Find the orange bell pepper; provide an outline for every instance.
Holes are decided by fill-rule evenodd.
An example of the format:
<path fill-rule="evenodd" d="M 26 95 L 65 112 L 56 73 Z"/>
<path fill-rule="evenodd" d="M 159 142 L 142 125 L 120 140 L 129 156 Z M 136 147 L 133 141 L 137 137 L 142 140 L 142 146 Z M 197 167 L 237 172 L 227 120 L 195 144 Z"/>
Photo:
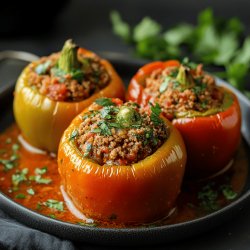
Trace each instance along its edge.
<path fill-rule="evenodd" d="M 163 118 L 165 122 L 170 128 L 170 136 L 166 141 L 156 152 L 137 163 L 127 166 L 116 166 L 100 165 L 84 157 L 78 149 L 74 140 L 69 140 L 72 133 L 82 122 L 82 117 L 87 110 L 85 110 L 73 120 L 69 127 L 65 131 L 60 142 L 58 154 L 58 165 L 62 183 L 66 191 L 78 209 L 91 218 L 106 221 L 114 218 L 116 223 L 128 224 L 153 222 L 168 215 L 171 210 L 175 206 L 175 202 L 180 190 L 186 163 L 186 152 L 183 140 L 178 132 L 167 119 Z"/>
<path fill-rule="evenodd" d="M 224 105 L 228 106 L 221 111 L 210 110 L 203 113 L 197 112 L 182 114 L 182 117 L 167 117 L 168 119 L 172 119 L 172 124 L 180 131 L 186 145 L 188 158 L 186 169 L 186 175 L 192 178 L 198 178 L 207 177 L 216 173 L 224 168 L 232 159 L 236 151 L 240 141 L 241 115 L 240 107 L 236 96 L 229 90 L 221 87 L 221 91 L 225 92 Z M 126 97 L 129 100 L 136 102 L 140 104 L 147 105 L 149 101 L 154 102 L 154 97 L 151 95 L 144 92 L 144 84 L 146 77 L 150 75 L 152 71 L 159 68 L 163 69 L 172 66 L 180 67 L 180 62 L 172 60 L 171 61 L 150 63 L 142 67 L 131 80 L 128 89 Z M 230 99 L 230 105 L 227 104 L 226 98 Z"/>
<path fill-rule="evenodd" d="M 41 94 L 35 89 L 31 87 L 28 83 L 30 72 L 30 66 L 37 65 L 39 62 L 33 62 L 24 69 L 19 78 L 16 85 L 14 99 L 14 113 L 16 121 L 23 134 L 29 143 L 36 147 L 53 152 L 57 152 L 59 142 L 63 132 L 67 127 L 75 116 L 92 103 L 96 99 L 100 97 L 118 97 L 123 99 L 125 90 L 122 80 L 109 62 L 105 59 L 101 59 L 101 63 L 107 71 L 111 79 L 108 85 L 104 88 L 83 101 L 75 102 L 65 102 L 52 100 L 46 96 Z M 87 55 L 89 57 L 93 57 L 96 55 L 92 52 L 79 47 L 77 54 Z"/>

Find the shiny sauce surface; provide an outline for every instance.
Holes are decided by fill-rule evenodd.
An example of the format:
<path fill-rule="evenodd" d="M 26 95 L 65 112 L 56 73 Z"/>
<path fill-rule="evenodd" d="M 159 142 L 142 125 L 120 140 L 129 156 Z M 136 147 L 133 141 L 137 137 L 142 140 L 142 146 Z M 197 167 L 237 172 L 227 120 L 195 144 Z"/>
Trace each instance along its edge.
<path fill-rule="evenodd" d="M 62 194 L 62 189 L 58 172 L 57 161 L 56 157 L 52 155 L 32 153 L 24 148 L 17 138 L 21 133 L 15 124 L 8 128 L 5 132 L 0 135 L 0 191 L 18 203 L 37 212 L 52 218 L 76 224 L 82 225 L 102 227 L 128 227 L 128 225 L 119 225 L 115 223 L 115 219 L 110 218 L 110 222 L 94 221 L 90 218 L 85 218 L 84 215 L 74 215 L 69 207 L 73 205 Z M 176 207 L 170 215 L 163 219 L 154 223 L 146 225 L 129 225 L 129 227 L 142 226 L 155 226 L 180 223 L 198 218 L 222 208 L 232 202 L 239 197 L 244 188 L 247 179 L 248 169 L 247 149 L 242 142 L 234 159 L 231 167 L 221 175 L 205 180 L 184 182 L 181 193 L 178 198 Z"/>

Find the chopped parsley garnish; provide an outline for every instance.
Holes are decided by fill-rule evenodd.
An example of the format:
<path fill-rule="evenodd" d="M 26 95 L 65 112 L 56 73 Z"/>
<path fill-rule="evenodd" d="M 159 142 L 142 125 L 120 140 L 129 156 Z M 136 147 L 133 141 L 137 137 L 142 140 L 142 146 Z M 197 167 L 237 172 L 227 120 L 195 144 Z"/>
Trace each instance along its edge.
<path fill-rule="evenodd" d="M 12 149 L 14 153 L 15 152 L 20 149 L 20 148 L 19 144 L 16 143 L 12 145 Z"/>
<path fill-rule="evenodd" d="M 153 104 L 149 104 L 151 105 L 151 113 L 150 118 L 151 120 L 156 126 L 161 124 L 162 122 L 161 118 L 159 116 L 161 112 L 161 108 L 159 104 L 157 103 L 156 102 L 155 107 Z"/>
<path fill-rule="evenodd" d="M 40 75 L 46 74 L 46 73 L 48 69 L 51 64 L 51 61 L 49 60 L 44 63 L 38 65 L 35 69 L 36 73 Z"/>
<path fill-rule="evenodd" d="M 50 208 L 60 211 L 64 211 L 64 203 L 62 201 L 58 201 L 53 199 L 48 199 L 47 201 L 43 203 L 43 204 L 49 208 Z"/>
<path fill-rule="evenodd" d="M 206 90 L 207 86 L 206 84 L 202 83 L 202 84 L 194 86 L 192 89 L 194 93 L 198 96 L 204 91 Z"/>
<path fill-rule="evenodd" d="M 233 190 L 231 186 L 229 185 L 223 185 L 221 188 L 222 193 L 224 197 L 228 200 L 232 200 L 236 198 L 238 194 L 234 191 Z"/>
<path fill-rule="evenodd" d="M 69 139 L 70 141 L 75 139 L 78 135 L 79 134 L 78 130 L 73 130 L 73 132 L 71 134 Z"/>
<path fill-rule="evenodd" d="M 101 106 L 105 107 L 106 106 L 114 106 L 115 105 L 110 98 L 98 98 L 100 99 L 96 99 L 95 102 L 96 103 Z"/>
<path fill-rule="evenodd" d="M 35 174 L 39 175 L 43 175 L 43 174 L 47 173 L 47 169 L 48 171 L 47 166 L 43 166 L 42 168 L 36 168 L 35 170 Z"/>
<path fill-rule="evenodd" d="M 86 157 L 88 156 L 92 148 L 92 144 L 88 143 L 87 143 L 84 154 L 83 156 Z"/>
<path fill-rule="evenodd" d="M 12 145 L 12 154 L 9 159 L 1 159 L 0 157 L 0 165 L 1 163 L 4 167 L 4 171 L 8 171 L 12 169 L 17 166 L 17 159 L 20 157 L 17 155 L 17 151 L 18 151 L 20 147 L 19 145 L 15 143 L 15 144 Z M 6 143 L 10 143 L 12 142 L 11 138 L 8 138 L 6 141 Z"/>
<path fill-rule="evenodd" d="M 35 193 L 34 189 L 30 188 L 26 190 L 28 194 L 32 195 L 36 194 Z"/>
<path fill-rule="evenodd" d="M 58 77 L 60 82 L 64 82 L 65 80 L 66 71 L 65 73 L 62 69 L 55 67 L 51 69 L 52 76 L 53 75 L 56 77 Z"/>
<path fill-rule="evenodd" d="M 18 193 L 15 197 L 15 198 L 20 199 L 25 199 L 26 197 L 26 195 L 21 193 L 19 195 Z"/>
<path fill-rule="evenodd" d="M 98 127 L 99 127 L 101 131 L 100 133 L 105 136 L 112 135 L 110 128 L 109 129 L 108 125 L 105 121 L 101 121 L 98 123 Z"/>
<path fill-rule="evenodd" d="M 37 175 L 33 176 L 29 176 L 29 180 L 34 181 L 39 184 L 48 184 L 52 182 L 52 180 L 48 178 L 42 178 L 42 176 L 40 175 Z"/>
<path fill-rule="evenodd" d="M 112 112 L 113 112 L 115 111 L 112 106 L 106 106 L 100 110 L 101 116 L 102 118 L 107 119 L 111 119 L 112 117 Z"/>
<path fill-rule="evenodd" d="M 74 79 L 78 82 L 82 82 L 82 81 L 84 78 L 84 74 L 82 70 L 78 69 L 73 69 L 75 70 L 72 70 L 70 74 L 72 78 L 73 79 Z"/>
<path fill-rule="evenodd" d="M 91 132 L 94 133 L 101 133 L 101 129 L 99 128 L 94 128 L 96 129 L 92 129 Z"/>
<path fill-rule="evenodd" d="M 215 211 L 219 209 L 220 207 L 217 200 L 218 196 L 219 195 L 217 191 L 212 188 L 212 183 L 211 185 L 207 184 L 209 185 L 204 186 L 200 192 L 198 194 L 198 199 L 200 202 L 200 206 L 206 210 L 207 211 Z"/>
<path fill-rule="evenodd" d="M 49 214 L 48 216 L 54 219 L 57 217 L 53 214 Z"/>
<path fill-rule="evenodd" d="M 167 76 L 167 78 L 166 76 L 164 80 L 161 84 L 159 90 L 160 93 L 163 93 L 167 88 L 171 80 L 171 78 Z"/>
<path fill-rule="evenodd" d="M 12 182 L 13 186 L 17 186 L 22 182 L 26 181 L 27 180 L 28 168 L 26 168 L 22 169 L 19 173 L 19 171 L 12 175 Z"/>

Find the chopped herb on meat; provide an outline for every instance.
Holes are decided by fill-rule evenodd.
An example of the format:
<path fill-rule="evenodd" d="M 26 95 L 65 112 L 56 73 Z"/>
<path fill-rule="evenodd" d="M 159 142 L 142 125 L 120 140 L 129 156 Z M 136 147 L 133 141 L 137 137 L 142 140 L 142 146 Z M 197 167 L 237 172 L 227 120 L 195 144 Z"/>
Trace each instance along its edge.
<path fill-rule="evenodd" d="M 58 201 L 53 199 L 48 199 L 47 201 L 42 204 L 52 209 L 54 209 L 62 212 L 63 210 L 64 212 L 64 203 L 62 201 Z"/>
<path fill-rule="evenodd" d="M 79 133 L 75 141 L 83 156 L 88 158 L 96 162 L 101 165 L 117 165 L 132 164 L 142 160 L 156 151 L 165 141 L 168 137 L 168 129 L 166 125 L 160 117 L 161 109 L 159 105 L 157 104 L 151 107 L 151 115 L 149 110 L 142 108 L 133 102 L 129 102 L 124 104 L 118 102 L 119 104 L 114 100 L 106 98 L 96 99 L 94 104 L 90 107 L 88 112 L 84 116 L 83 120 L 78 130 Z"/>
<path fill-rule="evenodd" d="M 96 99 L 95 102 L 96 103 L 99 105 L 104 107 L 105 106 L 114 106 L 115 105 L 110 98 L 98 98 L 100 99 Z"/>
<path fill-rule="evenodd" d="M 150 118 L 152 122 L 156 125 L 158 125 L 162 123 L 162 121 L 160 117 L 159 116 L 161 112 L 161 108 L 159 104 L 157 103 L 156 102 L 155 107 L 152 103 L 151 106 L 151 113 Z"/>

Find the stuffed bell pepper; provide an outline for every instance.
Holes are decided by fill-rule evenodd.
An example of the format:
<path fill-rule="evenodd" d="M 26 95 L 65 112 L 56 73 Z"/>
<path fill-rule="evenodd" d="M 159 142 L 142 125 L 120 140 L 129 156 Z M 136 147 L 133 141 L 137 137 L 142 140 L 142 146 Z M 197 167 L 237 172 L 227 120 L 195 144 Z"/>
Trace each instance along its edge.
<path fill-rule="evenodd" d="M 187 150 L 188 157 L 186 171 L 187 176 L 194 178 L 198 178 L 207 177 L 226 169 L 230 164 L 239 144 L 240 138 L 241 114 L 239 104 L 235 95 L 230 91 L 223 87 L 217 86 L 214 77 L 204 72 L 201 64 L 198 65 L 185 61 L 181 64 L 179 61 L 172 60 L 164 62 L 156 62 L 150 63 L 142 67 L 132 79 L 128 87 L 127 99 L 136 102 L 145 106 L 149 103 L 159 103 L 162 109 L 164 114 L 182 134 Z"/>
<path fill-rule="evenodd" d="M 91 106 L 76 117 L 65 131 L 59 145 L 58 158 L 59 171 L 64 188 L 76 207 L 86 215 L 94 219 L 124 224 L 143 223 L 149 223 L 167 216 L 175 206 L 175 201 L 180 191 L 186 160 L 186 152 L 183 140 L 178 131 L 166 118 L 160 116 L 161 110 L 157 104 L 145 109 L 133 102 L 124 103 L 119 99 L 99 98 Z"/>
<path fill-rule="evenodd" d="M 124 98 L 124 87 L 120 78 L 110 63 L 106 60 L 102 59 L 92 52 L 78 47 L 69 40 L 67 40 L 61 52 L 42 58 L 38 61 L 33 62 L 26 67 L 18 79 L 15 90 L 14 103 L 14 113 L 16 121 L 26 140 L 33 146 L 52 152 L 57 152 L 59 142 L 63 132 L 67 127 L 75 116 L 88 106 L 97 98 L 103 96 Z"/>

